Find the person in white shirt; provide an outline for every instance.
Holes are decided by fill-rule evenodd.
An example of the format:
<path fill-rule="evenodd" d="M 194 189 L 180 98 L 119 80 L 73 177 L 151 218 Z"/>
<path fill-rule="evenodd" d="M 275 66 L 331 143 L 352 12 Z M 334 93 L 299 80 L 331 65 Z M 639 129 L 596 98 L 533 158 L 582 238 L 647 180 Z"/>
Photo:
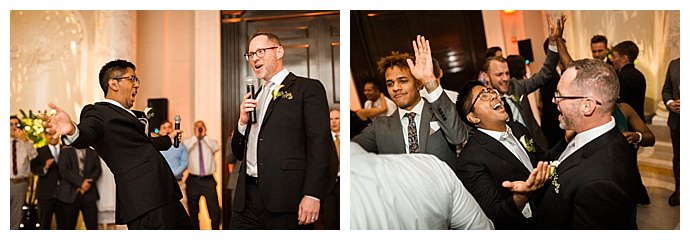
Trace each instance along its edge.
<path fill-rule="evenodd" d="M 372 120 L 378 117 L 384 116 L 388 116 L 392 115 L 396 108 L 396 106 L 394 102 L 383 94 L 379 89 L 376 83 L 370 81 L 365 83 L 364 88 L 364 93 L 367 100 L 364 104 L 364 108 L 356 112 L 358 117 L 364 121 L 368 120 Z"/>
<path fill-rule="evenodd" d="M 194 130 L 195 136 L 185 139 L 183 142 L 186 147 L 189 154 L 188 161 L 188 175 L 186 179 L 186 193 L 189 213 L 195 228 L 199 228 L 199 200 L 202 195 L 206 198 L 207 209 L 211 220 L 212 229 L 217 230 L 220 225 L 220 210 L 216 188 L 216 181 L 213 175 L 215 171 L 215 164 L 214 155 L 220 148 L 218 141 L 207 137 L 207 130 L 204 122 L 199 120 L 195 122 Z"/>
<path fill-rule="evenodd" d="M 22 207 L 25 201 L 28 183 L 27 179 L 31 176 L 30 165 L 30 160 L 36 157 L 38 154 L 36 150 L 33 146 L 33 141 L 27 139 L 26 134 L 21 128 L 20 120 L 14 115 L 10 117 L 10 168 L 10 229 L 13 230 L 19 229 L 23 216 Z"/>
<path fill-rule="evenodd" d="M 378 155 L 367 152 L 360 146 L 352 141 L 351 146 L 351 171 L 351 197 L 350 218 L 351 228 L 357 230 L 386 230 L 393 229 L 404 230 L 486 229 L 490 230 L 494 229 L 493 223 L 482 211 L 478 204 L 449 167 L 435 156 L 427 154 L 406 154 Z"/>

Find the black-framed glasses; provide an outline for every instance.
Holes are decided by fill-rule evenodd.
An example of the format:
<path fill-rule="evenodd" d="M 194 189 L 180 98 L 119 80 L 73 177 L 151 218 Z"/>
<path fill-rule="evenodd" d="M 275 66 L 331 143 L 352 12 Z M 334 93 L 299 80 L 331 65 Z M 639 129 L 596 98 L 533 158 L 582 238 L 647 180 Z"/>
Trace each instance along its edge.
<path fill-rule="evenodd" d="M 499 96 L 499 92 L 496 89 L 484 88 L 475 98 L 472 103 L 469 109 L 468 113 L 473 111 L 473 108 L 477 101 L 480 99 L 483 101 L 487 101 L 493 99 L 491 98 Z"/>
<path fill-rule="evenodd" d="M 591 97 L 581 96 L 561 96 L 559 92 L 557 90 L 555 93 L 554 91 L 554 96 L 553 98 L 555 99 L 556 103 L 558 103 L 564 99 L 582 99 L 589 98 L 593 99 L 596 103 L 598 105 L 602 105 L 602 103 L 595 99 Z"/>
<path fill-rule="evenodd" d="M 129 81 L 134 84 L 138 83 L 140 82 L 137 76 L 134 75 L 127 77 L 111 78 L 119 81 L 125 79 Z"/>
<path fill-rule="evenodd" d="M 259 58 L 263 58 L 265 55 L 267 50 L 279 48 L 276 46 L 274 47 L 264 48 L 260 48 L 258 49 L 254 52 L 248 52 L 243 55 L 247 61 L 251 61 L 249 60 L 255 55 Z"/>

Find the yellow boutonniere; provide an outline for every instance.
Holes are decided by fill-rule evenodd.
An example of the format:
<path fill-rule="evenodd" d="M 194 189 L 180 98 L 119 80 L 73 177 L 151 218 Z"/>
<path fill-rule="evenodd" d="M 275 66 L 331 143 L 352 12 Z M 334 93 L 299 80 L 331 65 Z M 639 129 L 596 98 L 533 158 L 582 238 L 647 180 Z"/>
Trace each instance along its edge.
<path fill-rule="evenodd" d="M 155 113 L 150 110 L 154 110 L 152 109 L 154 108 L 146 107 L 144 111 L 144 112 L 146 119 L 152 119 L 150 118 L 154 117 Z"/>
<path fill-rule="evenodd" d="M 281 88 L 285 86 L 281 84 L 282 85 L 278 85 L 275 89 L 273 89 L 271 93 L 273 100 L 275 100 L 279 97 L 281 97 L 287 99 L 292 99 L 293 97 L 292 93 L 290 92 L 284 91 L 280 91 Z"/>
<path fill-rule="evenodd" d="M 521 99 L 521 96 L 517 95 L 512 95 L 510 99 L 516 104 L 519 104 Z"/>
<path fill-rule="evenodd" d="M 521 144 L 523 145 L 528 152 L 532 152 L 532 153 L 536 152 L 536 148 L 534 147 L 534 143 L 533 139 L 526 137 L 526 135 L 523 135 L 520 139 Z"/>
<path fill-rule="evenodd" d="M 554 190 L 557 195 L 559 192 L 560 184 L 558 181 L 558 176 L 557 169 L 560 163 L 560 161 L 555 160 L 557 161 L 553 161 L 549 164 L 551 165 L 549 175 L 549 177 L 552 181 L 552 185 L 554 186 Z"/>

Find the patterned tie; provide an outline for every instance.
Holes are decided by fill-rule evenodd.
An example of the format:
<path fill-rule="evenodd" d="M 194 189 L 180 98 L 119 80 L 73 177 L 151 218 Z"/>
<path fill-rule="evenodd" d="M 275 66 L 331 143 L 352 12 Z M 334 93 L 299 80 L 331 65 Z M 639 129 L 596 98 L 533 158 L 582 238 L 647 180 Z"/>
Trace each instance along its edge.
<path fill-rule="evenodd" d="M 15 177 L 18 173 L 17 162 L 17 158 L 16 154 L 17 154 L 16 150 L 16 146 L 17 140 L 15 139 L 16 140 L 12 140 L 12 167 L 13 175 L 15 175 Z"/>
<path fill-rule="evenodd" d="M 408 126 L 408 135 L 409 149 L 409 153 L 420 153 L 419 149 L 418 138 L 417 129 L 416 125 L 415 120 L 416 113 L 412 112 L 409 112 L 404 115 L 404 117 L 408 118 L 409 123 Z"/>
<path fill-rule="evenodd" d="M 509 105 L 507 100 L 505 96 L 502 96 L 501 99 L 503 101 L 503 105 L 505 110 L 509 117 L 508 121 L 513 121 L 513 116 L 511 106 Z"/>
<path fill-rule="evenodd" d="M 199 176 L 204 176 L 205 174 L 205 170 L 204 172 L 205 166 L 204 167 L 203 149 L 201 140 L 198 141 L 199 163 L 200 172 L 199 170 Z"/>

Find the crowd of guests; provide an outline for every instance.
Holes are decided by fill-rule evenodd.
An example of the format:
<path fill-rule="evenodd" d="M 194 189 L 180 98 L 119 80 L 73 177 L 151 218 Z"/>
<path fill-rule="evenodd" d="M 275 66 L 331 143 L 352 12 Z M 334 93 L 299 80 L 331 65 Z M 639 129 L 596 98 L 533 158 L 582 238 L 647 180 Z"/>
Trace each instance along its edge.
<path fill-rule="evenodd" d="M 414 56 L 404 53 L 394 52 L 378 61 L 378 70 L 385 78 L 385 84 L 390 100 L 380 93 L 375 80 L 365 83 L 366 102 L 364 109 L 351 112 L 352 120 L 352 220 L 354 229 L 637 229 L 637 205 L 651 203 L 637 167 L 637 149 L 641 146 L 653 146 L 656 138 L 646 125 L 643 107 L 647 81 L 634 64 L 640 50 L 631 40 L 616 44 L 609 53 L 606 37 L 600 35 L 594 36 L 591 41 L 592 59 L 572 60 L 562 36 L 565 17 L 548 20 L 549 35 L 544 44 L 546 59 L 540 70 L 534 75 L 529 74 L 523 58 L 514 54 L 504 58 L 500 47 L 489 48 L 478 79 L 466 82 L 453 97 L 440 87 L 440 77 L 434 66 L 428 40 L 420 36 L 413 42 Z M 669 119 L 672 135 L 679 129 L 678 119 L 680 103 L 678 91 L 679 58 L 670 63 L 664 90 L 664 101 L 671 115 Z M 676 188 L 668 203 L 673 206 L 679 204 L 679 172 L 675 172 Z M 674 171 L 678 166 L 678 140 L 674 140 Z M 473 219 L 458 219 L 455 215 L 458 208 Z M 446 179 L 448 171 L 454 173 L 454 179 Z M 393 112 L 387 104 L 389 100 L 395 104 Z M 382 207 L 373 210 L 374 201 Z M 425 176 L 423 180 L 415 175 Z"/>

